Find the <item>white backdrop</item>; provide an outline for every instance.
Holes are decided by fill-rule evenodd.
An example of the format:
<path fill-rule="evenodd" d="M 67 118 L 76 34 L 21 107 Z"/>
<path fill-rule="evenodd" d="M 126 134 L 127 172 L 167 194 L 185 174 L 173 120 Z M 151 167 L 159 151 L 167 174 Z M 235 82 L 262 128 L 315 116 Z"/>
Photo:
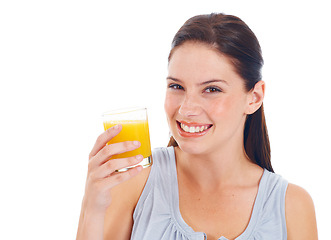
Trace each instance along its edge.
<path fill-rule="evenodd" d="M 0 171 L 0 239 L 75 239 L 87 168 L 88 155 L 97 136 L 103 131 L 101 113 L 110 109 L 135 105 L 148 107 L 152 147 L 166 146 L 168 139 L 168 129 L 163 109 L 163 104 L 167 71 L 167 58 L 173 36 L 186 19 L 194 15 L 215 12 L 222 12 L 239 16 L 250 26 L 260 40 L 265 60 L 263 75 L 267 85 L 265 108 L 271 142 L 273 169 L 290 181 L 303 187 L 312 195 L 316 208 L 320 239 L 328 239 L 331 209 L 330 177 L 330 137 L 331 133 L 330 94 L 330 28 L 331 18 L 327 1 L 170 1 L 123 1 L 59 0 L 55 1 L 35 0 L 2 0 L 0 4 L 0 131 L 1 166 Z"/>

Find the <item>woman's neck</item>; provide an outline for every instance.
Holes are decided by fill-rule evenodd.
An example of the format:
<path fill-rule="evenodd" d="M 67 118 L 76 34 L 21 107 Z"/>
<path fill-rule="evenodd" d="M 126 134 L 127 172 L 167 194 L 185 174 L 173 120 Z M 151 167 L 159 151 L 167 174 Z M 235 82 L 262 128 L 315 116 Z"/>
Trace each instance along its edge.
<path fill-rule="evenodd" d="M 179 178 L 184 181 L 190 181 L 191 184 L 198 188 L 208 191 L 213 191 L 220 188 L 242 185 L 247 183 L 248 178 L 253 178 L 255 179 L 258 174 L 261 174 L 262 170 L 259 166 L 251 162 L 245 153 L 244 148 L 238 149 L 230 149 L 214 151 L 208 154 L 194 155 L 184 152 L 178 147 L 175 148 L 176 157 L 177 171 Z"/>

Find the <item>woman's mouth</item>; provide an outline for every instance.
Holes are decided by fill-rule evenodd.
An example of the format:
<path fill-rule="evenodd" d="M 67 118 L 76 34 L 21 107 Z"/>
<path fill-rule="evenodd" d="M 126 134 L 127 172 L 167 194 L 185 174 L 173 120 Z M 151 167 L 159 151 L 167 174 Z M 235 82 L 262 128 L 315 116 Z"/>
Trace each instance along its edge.
<path fill-rule="evenodd" d="M 207 133 L 207 131 L 214 125 L 210 124 L 205 124 L 193 123 L 189 123 L 181 121 L 182 122 L 177 121 L 177 125 L 179 130 L 180 135 L 181 135 L 185 137 L 198 137 L 203 135 Z"/>

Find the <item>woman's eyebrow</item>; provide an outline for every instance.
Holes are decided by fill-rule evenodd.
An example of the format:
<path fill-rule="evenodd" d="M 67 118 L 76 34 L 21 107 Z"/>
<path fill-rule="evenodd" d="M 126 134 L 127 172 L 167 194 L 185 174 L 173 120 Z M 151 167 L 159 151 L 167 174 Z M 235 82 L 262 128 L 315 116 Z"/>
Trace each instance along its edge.
<path fill-rule="evenodd" d="M 219 79 L 214 79 L 200 83 L 200 85 L 204 85 L 217 82 L 221 82 L 227 84 L 225 85 L 229 85 L 227 81 Z"/>
<path fill-rule="evenodd" d="M 182 81 L 176 78 L 169 76 L 165 79 L 170 80 L 172 80 L 176 82 L 182 82 Z"/>
<path fill-rule="evenodd" d="M 224 84 L 229 85 L 227 81 L 220 79 L 213 79 L 211 80 L 206 81 L 198 84 L 201 85 L 206 85 L 212 83 L 219 82 L 226 83 Z M 169 77 L 168 75 L 167 80 L 172 80 L 176 82 L 182 82 L 181 80 L 170 76 Z"/>

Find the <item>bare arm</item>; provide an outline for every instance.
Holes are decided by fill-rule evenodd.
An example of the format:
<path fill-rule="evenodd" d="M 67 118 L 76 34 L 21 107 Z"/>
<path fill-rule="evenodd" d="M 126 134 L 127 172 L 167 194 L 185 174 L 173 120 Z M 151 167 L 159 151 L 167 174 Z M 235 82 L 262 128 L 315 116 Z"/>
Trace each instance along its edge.
<path fill-rule="evenodd" d="M 111 190 L 116 186 L 124 182 L 137 175 L 142 170 L 141 166 L 133 168 L 126 172 L 120 173 L 114 171 L 138 163 L 142 160 L 142 156 L 120 159 L 109 160 L 111 156 L 124 152 L 134 150 L 140 146 L 140 142 L 125 142 L 108 145 L 106 145 L 108 141 L 118 134 L 121 130 L 121 126 L 114 127 L 109 129 L 99 136 L 90 154 L 89 161 L 88 171 L 85 190 L 76 240 L 104 240 L 104 227 L 106 212 L 112 201 L 111 194 Z"/>
<path fill-rule="evenodd" d="M 287 230 L 288 240 L 294 240 L 298 239 L 303 240 L 316 240 L 318 239 L 316 219 L 314 205 L 311 197 L 305 190 L 300 187 L 293 184 L 289 184 L 286 194 L 285 207 L 286 214 Z"/>

